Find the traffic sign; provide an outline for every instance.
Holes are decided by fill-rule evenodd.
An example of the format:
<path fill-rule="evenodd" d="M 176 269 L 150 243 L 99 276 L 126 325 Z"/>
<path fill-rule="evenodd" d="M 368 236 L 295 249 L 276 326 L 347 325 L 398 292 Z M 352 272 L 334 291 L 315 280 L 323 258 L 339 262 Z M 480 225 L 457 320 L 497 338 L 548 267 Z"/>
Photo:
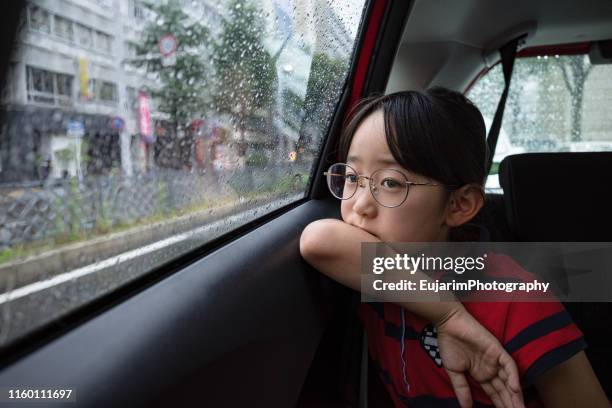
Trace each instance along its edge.
<path fill-rule="evenodd" d="M 125 122 L 124 119 L 119 116 L 115 116 L 112 120 L 112 121 L 111 125 L 113 129 L 120 131 L 122 131 L 123 130 L 125 126 Z"/>
<path fill-rule="evenodd" d="M 85 132 L 85 128 L 83 122 L 77 120 L 73 120 L 67 123 L 67 135 L 71 137 L 80 137 L 84 136 Z"/>
<path fill-rule="evenodd" d="M 162 36 L 159 40 L 158 46 L 161 54 L 165 57 L 169 57 L 175 53 L 178 45 L 176 37 L 169 33 Z"/>

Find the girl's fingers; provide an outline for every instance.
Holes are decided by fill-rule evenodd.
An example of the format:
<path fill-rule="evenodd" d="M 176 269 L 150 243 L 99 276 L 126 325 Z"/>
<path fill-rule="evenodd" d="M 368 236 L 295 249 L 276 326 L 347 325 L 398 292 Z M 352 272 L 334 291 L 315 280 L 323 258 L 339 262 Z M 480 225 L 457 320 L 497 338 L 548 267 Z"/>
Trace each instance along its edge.
<path fill-rule="evenodd" d="M 508 378 L 509 378 L 507 373 L 503 367 L 501 369 L 500 367 L 498 374 L 499 378 L 506 383 L 508 383 Z"/>
<path fill-rule="evenodd" d="M 470 388 L 465 375 L 461 373 L 454 372 L 447 370 L 451 383 L 453 387 L 458 400 L 461 407 L 472 407 L 472 400 Z"/>
<path fill-rule="evenodd" d="M 501 364 L 502 370 L 506 373 L 508 377 L 506 381 L 511 389 L 515 393 L 521 393 L 521 389 L 518 370 L 514 361 L 510 355 L 506 352 L 504 352 L 500 355 L 499 362 L 500 366 Z"/>
<path fill-rule="evenodd" d="M 512 400 L 511 395 L 504 382 L 500 378 L 496 377 L 490 382 L 497 391 L 506 407 L 513 407 L 513 404 Z"/>
<path fill-rule="evenodd" d="M 520 393 L 515 393 L 512 395 L 513 407 L 516 408 L 525 408 L 524 401 L 523 397 L 522 392 L 518 392 Z"/>
<path fill-rule="evenodd" d="M 503 402 L 494 387 L 489 383 L 481 383 L 481 385 L 483 389 L 487 394 L 497 408 L 504 408 Z"/>
<path fill-rule="evenodd" d="M 508 381 L 505 381 L 506 387 L 509 389 L 511 397 L 512 403 L 511 407 L 518 408 L 525 408 L 522 390 L 519 386 L 519 388 L 518 392 L 513 391 L 513 390 Z"/>
<path fill-rule="evenodd" d="M 501 368 L 499 372 L 499 378 L 503 381 L 505 386 L 509 391 L 512 402 L 512 407 L 524 408 L 524 404 L 523 399 L 522 390 L 519 388 L 518 392 L 514 391 L 512 387 L 509 382 L 509 376 L 505 369 Z"/>

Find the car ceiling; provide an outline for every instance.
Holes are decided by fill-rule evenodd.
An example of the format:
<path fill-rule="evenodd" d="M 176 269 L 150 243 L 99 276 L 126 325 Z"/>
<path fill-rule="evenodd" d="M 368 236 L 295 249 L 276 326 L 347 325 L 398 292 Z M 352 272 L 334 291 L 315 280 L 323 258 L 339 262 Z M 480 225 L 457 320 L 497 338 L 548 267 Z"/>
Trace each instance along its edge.
<path fill-rule="evenodd" d="M 577 1 L 573 0 L 520 0 L 516 1 L 492 0 L 416 0 L 412 6 L 387 86 L 386 92 L 423 88 L 432 85 L 440 85 L 462 91 L 479 72 L 499 59 L 496 49 L 522 33 L 528 32 L 525 47 L 560 44 L 612 39 L 612 0 Z"/>

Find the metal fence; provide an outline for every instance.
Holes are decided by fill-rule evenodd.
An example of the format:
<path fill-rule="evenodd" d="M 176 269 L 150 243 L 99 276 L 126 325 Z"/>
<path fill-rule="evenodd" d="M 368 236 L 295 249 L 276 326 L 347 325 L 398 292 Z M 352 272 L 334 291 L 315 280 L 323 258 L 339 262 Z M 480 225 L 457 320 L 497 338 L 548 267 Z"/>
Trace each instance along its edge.
<path fill-rule="evenodd" d="M 0 250 L 19 244 L 48 239 L 56 243 L 69 242 L 112 231 L 122 226 L 129 226 L 139 222 L 153 222 L 185 212 L 194 211 L 231 197 L 237 198 L 242 195 L 260 191 L 287 193 L 295 192 L 305 188 L 307 176 L 304 168 L 291 168 L 277 166 L 268 168 L 246 168 L 231 173 L 213 174 L 198 174 L 180 170 L 165 170 L 147 174 L 140 174 L 133 177 L 109 176 L 88 177 L 80 181 L 76 179 L 64 180 L 52 180 L 44 184 L 0 186 Z"/>

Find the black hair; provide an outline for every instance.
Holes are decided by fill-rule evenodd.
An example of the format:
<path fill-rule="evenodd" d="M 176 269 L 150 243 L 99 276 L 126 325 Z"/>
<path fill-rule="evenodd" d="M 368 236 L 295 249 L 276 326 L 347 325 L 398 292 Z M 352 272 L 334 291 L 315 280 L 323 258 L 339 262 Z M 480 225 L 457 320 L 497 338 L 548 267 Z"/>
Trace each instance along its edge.
<path fill-rule="evenodd" d="M 338 161 L 345 162 L 354 133 L 362 121 L 371 114 L 379 110 L 383 111 L 386 140 L 392 155 L 401 166 L 414 172 L 449 186 L 459 187 L 471 183 L 477 183 L 482 186 L 486 177 L 486 166 L 488 155 L 485 124 L 482 115 L 476 106 L 461 93 L 440 87 L 434 87 L 423 91 L 412 90 L 365 98 L 355 107 L 340 138 Z"/>

